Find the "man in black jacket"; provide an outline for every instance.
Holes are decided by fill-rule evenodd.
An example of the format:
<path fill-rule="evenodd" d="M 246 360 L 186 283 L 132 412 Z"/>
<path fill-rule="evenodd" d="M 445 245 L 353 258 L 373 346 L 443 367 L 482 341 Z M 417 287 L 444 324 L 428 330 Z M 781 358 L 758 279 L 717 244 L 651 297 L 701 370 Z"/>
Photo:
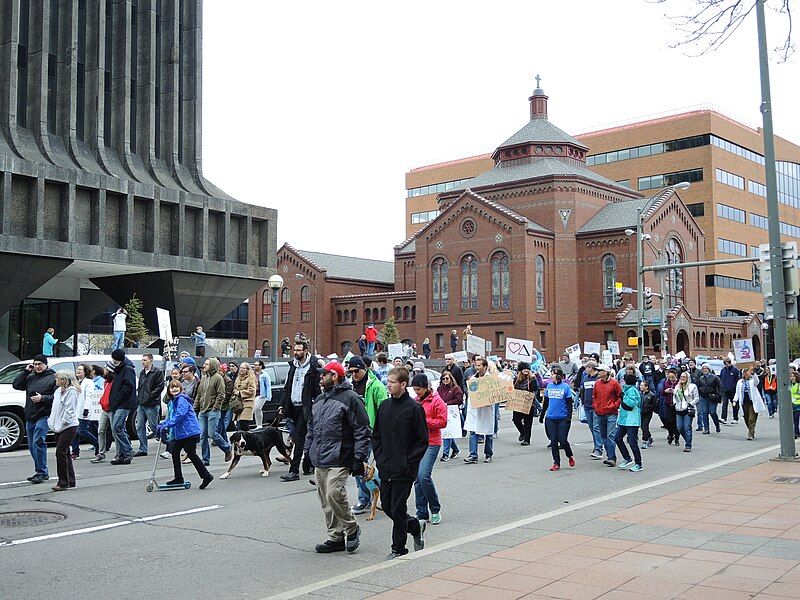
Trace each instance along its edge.
<path fill-rule="evenodd" d="M 147 456 L 148 452 L 147 433 L 146 425 L 149 423 L 151 431 L 154 432 L 159 421 L 161 396 L 165 382 L 163 371 L 153 366 L 153 354 L 142 354 L 142 370 L 140 371 L 137 391 L 136 426 L 139 448 L 133 457 Z"/>
<path fill-rule="evenodd" d="M 310 354 L 307 341 L 303 339 L 296 339 L 294 347 L 294 359 L 291 364 L 284 389 L 283 404 L 280 410 L 283 415 L 292 422 L 290 429 L 294 447 L 289 472 L 280 477 L 282 481 L 295 481 L 299 480 L 300 463 L 303 456 L 307 426 L 311 413 L 311 405 L 315 398 L 321 393 L 320 384 L 320 372 L 319 363 L 316 357 Z M 307 457 L 303 464 L 303 475 L 310 475 L 313 470 Z"/>
<path fill-rule="evenodd" d="M 316 487 L 326 519 L 329 539 L 314 548 L 319 554 L 346 550 L 353 553 L 359 545 L 360 529 L 348 505 L 346 487 L 348 475 L 364 476 L 364 463 L 369 453 L 369 422 L 362 400 L 345 378 L 345 369 L 340 363 L 333 361 L 323 368 L 320 380 L 323 391 L 314 402 L 308 422 L 308 432 L 306 438 L 309 458 L 316 470 Z"/>
<path fill-rule="evenodd" d="M 135 369 L 132 362 L 127 358 L 123 349 L 117 348 L 111 353 L 115 376 L 111 386 L 109 397 L 109 410 L 112 414 L 112 433 L 116 443 L 117 457 L 110 463 L 114 465 L 123 464 L 130 464 L 132 459 L 133 451 L 127 432 L 127 421 L 130 411 L 136 409 L 137 405 Z"/>
<path fill-rule="evenodd" d="M 463 384 L 464 380 L 464 375 L 463 371 L 459 365 L 457 364 L 452 356 L 445 356 L 445 360 L 446 364 L 443 371 L 448 371 L 452 376 L 455 383 L 463 392 L 464 390 Z"/>
<path fill-rule="evenodd" d="M 424 549 L 425 521 L 410 516 L 407 511 L 407 503 L 413 483 L 417 477 L 419 465 L 428 448 L 428 432 L 424 410 L 420 404 L 411 398 L 407 391 L 409 373 L 407 369 L 400 367 L 391 369 L 388 375 L 388 385 L 389 397 L 378 408 L 372 440 L 376 463 L 381 480 L 381 501 L 384 512 L 393 520 L 391 553 L 387 556 L 388 560 L 407 554 L 406 542 L 409 532 L 413 537 L 415 550 Z"/>
<path fill-rule="evenodd" d="M 49 479 L 49 475 L 47 467 L 47 453 L 46 438 L 48 431 L 47 421 L 50 414 L 56 385 L 53 370 L 48 368 L 46 355 L 37 355 L 31 364 L 18 374 L 12 385 L 14 389 L 26 392 L 26 402 L 24 410 L 24 416 L 26 423 L 26 433 L 29 450 L 33 459 L 36 473 L 27 480 L 34 484 L 38 484 Z"/>

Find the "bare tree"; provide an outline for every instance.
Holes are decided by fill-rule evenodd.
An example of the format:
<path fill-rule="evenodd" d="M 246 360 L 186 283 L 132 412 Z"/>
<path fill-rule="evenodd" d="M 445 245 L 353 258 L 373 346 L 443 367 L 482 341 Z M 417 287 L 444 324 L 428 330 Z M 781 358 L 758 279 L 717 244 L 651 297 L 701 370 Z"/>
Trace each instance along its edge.
<path fill-rule="evenodd" d="M 685 15 L 665 15 L 676 24 L 678 30 L 685 35 L 685 38 L 671 45 L 672 47 L 689 46 L 699 47 L 701 55 L 718 49 L 731 37 L 754 10 L 757 0 L 693 0 L 694 7 Z M 781 63 L 787 61 L 795 49 L 792 37 L 792 15 L 791 8 L 792 0 L 766 0 L 765 6 L 780 16 L 786 27 L 785 36 L 781 36 L 782 44 L 773 49 Z M 672 3 L 674 0 L 647 0 L 653 3 L 662 4 Z"/>

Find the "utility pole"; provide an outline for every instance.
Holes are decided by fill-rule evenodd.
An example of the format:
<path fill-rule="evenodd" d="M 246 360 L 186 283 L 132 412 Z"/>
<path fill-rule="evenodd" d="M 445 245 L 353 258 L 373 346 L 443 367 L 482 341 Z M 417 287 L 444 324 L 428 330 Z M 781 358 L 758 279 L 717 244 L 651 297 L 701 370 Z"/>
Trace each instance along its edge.
<path fill-rule="evenodd" d="M 780 230 L 780 221 L 778 201 L 769 71 L 764 8 L 765 0 L 756 0 L 757 27 L 762 101 L 760 108 L 762 114 L 767 198 L 768 228 L 770 252 L 770 268 L 772 279 L 773 328 L 776 366 L 780 441 L 780 453 L 777 459 L 786 460 L 797 460 L 792 419 L 792 407 L 789 383 L 789 364 L 785 289 Z"/>
<path fill-rule="evenodd" d="M 637 246 L 636 251 L 637 269 L 637 329 L 639 360 L 640 362 L 644 360 L 643 335 L 645 313 L 644 304 L 644 288 L 643 255 L 643 239 L 644 235 L 642 206 L 637 207 L 636 238 Z"/>

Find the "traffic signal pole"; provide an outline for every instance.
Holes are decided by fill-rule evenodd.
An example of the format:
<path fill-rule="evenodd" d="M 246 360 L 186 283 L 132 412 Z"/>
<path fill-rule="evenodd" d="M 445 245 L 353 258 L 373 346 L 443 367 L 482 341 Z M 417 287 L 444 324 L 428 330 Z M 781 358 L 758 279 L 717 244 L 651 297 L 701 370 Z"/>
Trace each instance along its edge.
<path fill-rule="evenodd" d="M 637 246 L 636 250 L 637 270 L 637 327 L 638 347 L 639 361 L 644 361 L 644 348 L 643 340 L 645 311 L 644 308 L 644 282 L 643 259 L 643 235 L 644 237 L 642 207 L 637 207 L 637 223 L 636 238 Z"/>

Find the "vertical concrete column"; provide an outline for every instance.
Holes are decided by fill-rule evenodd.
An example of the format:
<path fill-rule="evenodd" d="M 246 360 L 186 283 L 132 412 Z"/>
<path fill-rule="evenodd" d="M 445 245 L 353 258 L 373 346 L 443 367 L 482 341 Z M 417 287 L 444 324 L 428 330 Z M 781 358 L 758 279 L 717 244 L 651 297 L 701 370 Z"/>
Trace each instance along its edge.
<path fill-rule="evenodd" d="M 121 219 L 120 228 L 120 247 L 124 249 L 132 249 L 133 244 L 134 210 L 134 195 L 131 183 L 125 197 L 125 201 L 124 218 Z"/>
<path fill-rule="evenodd" d="M 114 2 L 113 34 L 112 39 L 114 46 L 112 55 L 114 64 L 112 85 L 113 95 L 112 139 L 115 147 L 121 155 L 130 153 L 130 116 L 131 104 L 130 100 L 131 72 L 130 68 L 131 44 L 131 27 L 132 9 L 130 3 L 126 0 Z"/>
<path fill-rule="evenodd" d="M 28 126 L 32 131 L 41 150 L 47 142 L 47 73 L 49 9 L 49 2 L 39 1 L 41 2 L 30 2 L 30 24 L 28 54 L 28 90 L 33 93 L 28 94 Z M 38 23 L 40 27 L 33 27 Z"/>
<path fill-rule="evenodd" d="M 229 206 L 226 202 L 226 209 L 224 215 L 223 228 L 222 232 L 218 232 L 222 235 L 223 254 L 216 259 L 226 262 L 236 262 L 236 255 L 238 251 L 238 248 L 234 248 L 232 243 L 228 243 L 232 240 L 231 231 L 232 223 Z"/>
<path fill-rule="evenodd" d="M 178 122 L 179 56 L 179 35 L 178 0 L 162 0 L 162 49 L 161 56 L 162 64 L 157 67 L 161 70 L 161 122 L 161 156 L 168 164 L 173 166 L 178 163 L 178 135 L 180 126 Z"/>
<path fill-rule="evenodd" d="M 155 89 L 157 85 L 158 73 L 156 69 L 156 6 L 157 0 L 140 0 L 139 7 L 138 39 L 137 44 L 139 51 L 137 82 L 137 152 L 147 164 L 155 158 Z"/>
<path fill-rule="evenodd" d="M 85 218 L 85 215 L 76 216 L 76 184 L 73 178 L 64 188 L 62 197 L 62 201 L 65 205 L 62 209 L 65 218 L 61 221 L 66 225 L 65 239 L 62 241 L 71 242 L 75 242 L 76 218 Z"/>
<path fill-rule="evenodd" d="M 105 55 L 104 51 L 105 29 L 105 0 L 87 0 L 87 28 L 85 74 L 86 125 L 85 130 L 85 140 L 87 145 L 94 148 L 102 148 L 104 135 L 104 75 Z"/>
<path fill-rule="evenodd" d="M 28 189 L 30 194 L 28 206 L 28 235 L 37 239 L 43 239 L 44 235 L 44 218 L 45 202 L 44 198 L 45 188 L 45 180 L 43 176 L 37 176 L 32 190 Z"/>
<path fill-rule="evenodd" d="M 177 254 L 182 257 L 187 256 L 186 247 L 185 220 L 186 205 L 185 201 L 186 197 L 186 192 L 179 192 L 177 226 L 177 234 L 178 238 L 177 247 Z"/>
<path fill-rule="evenodd" d="M 0 234 L 9 235 L 11 232 L 4 227 L 5 224 L 10 224 L 11 208 L 12 197 L 11 190 L 11 180 L 12 176 L 10 172 L 0 173 Z"/>
<path fill-rule="evenodd" d="M 78 2 L 58 2 L 59 13 L 58 26 L 58 59 L 56 111 L 58 116 L 58 126 L 57 130 L 64 140 L 68 140 L 71 144 L 76 138 L 77 90 Z"/>
<path fill-rule="evenodd" d="M 161 205 L 160 192 L 161 188 L 154 188 L 154 197 L 152 203 L 152 209 L 153 213 L 152 222 L 152 232 L 151 230 L 152 240 L 151 251 L 156 254 L 160 253 L 169 254 L 169 248 L 162 248 L 160 235 L 161 227 Z M 171 222 L 170 224 L 166 224 L 163 226 L 171 226 Z"/>
<path fill-rule="evenodd" d="M 0 62 L 0 78 L 9 84 L 0 87 L 0 136 L 9 141 L 11 137 L 11 129 L 16 127 L 16 102 L 18 81 L 17 76 L 17 49 L 19 38 L 18 24 L 19 18 L 19 0 L 6 0 L 0 3 Z"/>
<path fill-rule="evenodd" d="M 202 167 L 201 163 L 202 151 L 202 112 L 201 108 L 202 90 L 202 42 L 201 38 L 202 8 L 202 2 L 184 2 L 186 12 L 183 16 L 183 80 L 181 84 L 183 92 L 183 102 L 184 124 L 182 128 L 184 163 L 191 171 L 198 184 L 202 178 Z"/>
<path fill-rule="evenodd" d="M 202 223 L 201 246 L 201 258 L 205 260 L 210 260 L 209 249 L 208 235 L 209 233 L 209 208 L 207 199 L 202 209 Z"/>
<path fill-rule="evenodd" d="M 254 239 L 253 222 L 252 215 L 248 212 L 246 219 L 246 229 L 244 239 L 242 242 L 245 256 L 245 263 L 249 265 L 257 265 L 258 250 L 257 243 L 253 244 Z"/>
<path fill-rule="evenodd" d="M 106 189 L 100 188 L 96 190 L 91 205 L 91 227 L 90 231 L 91 245 L 105 246 L 105 240 L 103 236 L 106 220 Z"/>

